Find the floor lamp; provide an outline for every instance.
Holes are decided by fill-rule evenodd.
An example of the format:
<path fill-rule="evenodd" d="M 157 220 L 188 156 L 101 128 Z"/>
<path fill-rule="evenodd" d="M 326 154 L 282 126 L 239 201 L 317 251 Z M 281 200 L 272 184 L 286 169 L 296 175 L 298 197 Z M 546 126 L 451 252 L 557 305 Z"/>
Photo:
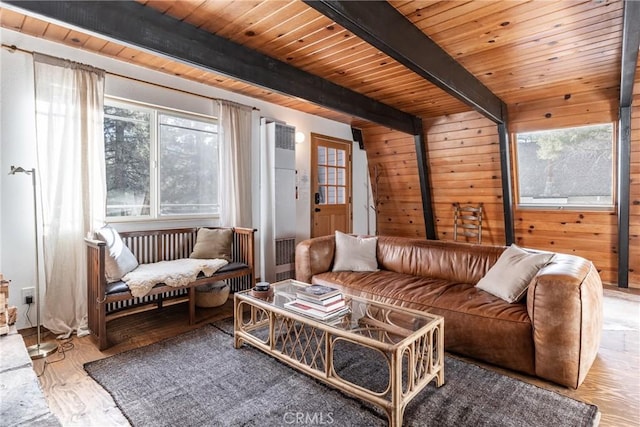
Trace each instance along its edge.
<path fill-rule="evenodd" d="M 34 221 L 35 243 L 36 277 L 36 283 L 35 290 L 36 300 L 37 344 L 27 347 L 28 352 L 31 359 L 37 359 L 45 357 L 57 350 L 57 344 L 52 342 L 41 343 L 41 330 L 40 313 L 41 309 L 40 298 L 40 283 L 39 272 L 40 268 L 39 259 L 38 234 L 37 209 L 36 180 L 36 172 L 35 168 L 28 170 L 18 167 L 11 166 L 10 175 L 14 175 L 17 173 L 24 173 L 32 176 L 34 209 L 33 211 Z"/>

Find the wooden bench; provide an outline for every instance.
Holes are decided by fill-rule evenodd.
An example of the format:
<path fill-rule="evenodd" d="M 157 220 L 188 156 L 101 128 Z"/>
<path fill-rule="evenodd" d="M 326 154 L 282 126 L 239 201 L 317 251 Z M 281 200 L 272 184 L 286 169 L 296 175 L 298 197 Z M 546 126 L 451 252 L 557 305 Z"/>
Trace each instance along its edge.
<path fill-rule="evenodd" d="M 108 253 L 106 243 L 98 240 L 85 239 L 87 250 L 87 287 L 88 309 L 88 327 L 100 350 L 110 347 L 107 336 L 107 322 L 115 318 L 141 311 L 141 308 L 148 309 L 161 308 L 164 304 L 188 301 L 189 309 L 189 320 L 192 325 L 196 322 L 195 287 L 224 280 L 230 285 L 232 292 L 249 289 L 253 286 L 255 274 L 254 269 L 254 230 L 245 228 L 233 228 L 232 261 L 209 277 L 201 277 L 184 287 L 172 287 L 162 284 L 156 285 L 146 296 L 137 298 L 132 296 L 127 285 L 123 282 L 107 283 L 105 272 L 105 260 Z M 176 229 L 124 232 L 120 233 L 122 240 L 135 256 L 140 264 L 145 264 L 189 257 L 194 248 L 198 228 L 182 228 Z"/>

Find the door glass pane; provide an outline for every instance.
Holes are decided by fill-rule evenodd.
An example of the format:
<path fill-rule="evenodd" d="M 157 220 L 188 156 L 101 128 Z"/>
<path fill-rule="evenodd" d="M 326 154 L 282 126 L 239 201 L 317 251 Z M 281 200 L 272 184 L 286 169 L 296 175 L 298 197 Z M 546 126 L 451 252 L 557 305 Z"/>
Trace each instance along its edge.
<path fill-rule="evenodd" d="M 328 187 L 327 189 L 328 191 L 327 204 L 336 204 L 336 188 L 334 187 Z"/>
<path fill-rule="evenodd" d="M 336 183 L 336 169 L 332 167 L 328 167 L 330 168 L 327 168 L 328 176 L 328 184 L 333 185 L 337 184 Z"/>
<path fill-rule="evenodd" d="M 337 184 L 343 186 L 345 185 L 345 171 L 346 170 L 338 168 L 340 169 L 337 169 Z"/>
<path fill-rule="evenodd" d="M 327 165 L 335 166 L 336 162 L 336 149 L 332 148 L 329 148 L 328 151 Z"/>
<path fill-rule="evenodd" d="M 326 204 L 326 200 L 325 195 L 326 191 L 324 186 L 319 186 L 318 190 L 319 196 L 319 203 L 317 204 Z"/>
<path fill-rule="evenodd" d="M 344 150 L 337 150 L 337 165 L 340 166 L 344 167 L 345 166 L 346 154 Z"/>
<path fill-rule="evenodd" d="M 318 147 L 318 164 L 321 165 L 326 165 L 326 147 Z"/>
<path fill-rule="evenodd" d="M 318 183 L 321 184 L 326 184 L 326 168 L 321 166 L 319 167 L 318 168 Z"/>
<path fill-rule="evenodd" d="M 342 204 L 346 203 L 345 192 L 345 188 L 343 187 L 338 187 L 338 193 L 337 202 L 338 204 Z"/>

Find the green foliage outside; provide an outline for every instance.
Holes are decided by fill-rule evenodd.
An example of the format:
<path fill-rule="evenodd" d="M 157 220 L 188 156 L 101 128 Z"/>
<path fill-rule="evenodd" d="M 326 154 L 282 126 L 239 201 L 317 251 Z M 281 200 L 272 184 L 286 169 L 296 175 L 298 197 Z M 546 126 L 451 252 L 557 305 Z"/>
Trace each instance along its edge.
<path fill-rule="evenodd" d="M 105 155 L 107 194 L 107 216 L 140 215 L 149 215 L 150 193 L 150 124 L 151 116 L 149 112 L 105 105 L 104 133 L 105 137 Z M 126 205 L 136 205 L 137 209 L 133 211 Z"/>
<path fill-rule="evenodd" d="M 157 148 L 158 160 L 159 216 L 168 216 L 218 213 L 218 176 L 219 170 L 217 125 L 206 122 L 163 113 L 159 113 L 157 117 L 159 124 L 156 131 L 159 141 Z M 151 166 L 154 112 L 150 110 L 106 105 L 104 126 L 107 187 L 107 216 L 148 216 L 151 212 L 151 185 L 154 179 Z"/>
<path fill-rule="evenodd" d="M 214 213 L 218 203 L 218 146 L 216 126 L 197 121 L 166 115 L 161 115 L 160 122 L 160 215 L 198 214 Z"/>

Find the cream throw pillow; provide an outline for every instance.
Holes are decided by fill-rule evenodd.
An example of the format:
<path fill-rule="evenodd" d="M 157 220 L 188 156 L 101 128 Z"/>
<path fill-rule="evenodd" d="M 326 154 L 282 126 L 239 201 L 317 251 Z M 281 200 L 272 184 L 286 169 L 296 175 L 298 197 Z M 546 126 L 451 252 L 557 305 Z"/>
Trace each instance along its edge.
<path fill-rule="evenodd" d="M 377 271 L 378 267 L 376 254 L 377 246 L 377 237 L 368 237 L 370 238 L 352 236 L 336 231 L 335 234 L 335 251 L 333 271 L 347 271 L 366 272 Z"/>
<path fill-rule="evenodd" d="M 200 228 L 197 233 L 196 243 L 192 252 L 189 258 L 202 259 L 224 259 L 230 262 L 232 261 L 231 251 L 233 232 L 231 229 L 216 229 Z"/>
<path fill-rule="evenodd" d="M 477 283 L 476 287 L 492 294 L 510 303 L 516 302 L 523 297 L 531 281 L 537 273 L 553 256 L 553 254 L 547 253 L 531 253 L 526 251 L 513 244 L 503 252 L 496 263 L 492 266 L 482 279 Z"/>
<path fill-rule="evenodd" d="M 138 266 L 138 261 L 128 247 L 123 242 L 118 232 L 112 227 L 107 225 L 96 231 L 96 237 L 100 240 L 106 243 L 108 252 L 105 262 L 105 275 L 109 283 L 119 281 L 123 276 L 132 271 Z"/>

